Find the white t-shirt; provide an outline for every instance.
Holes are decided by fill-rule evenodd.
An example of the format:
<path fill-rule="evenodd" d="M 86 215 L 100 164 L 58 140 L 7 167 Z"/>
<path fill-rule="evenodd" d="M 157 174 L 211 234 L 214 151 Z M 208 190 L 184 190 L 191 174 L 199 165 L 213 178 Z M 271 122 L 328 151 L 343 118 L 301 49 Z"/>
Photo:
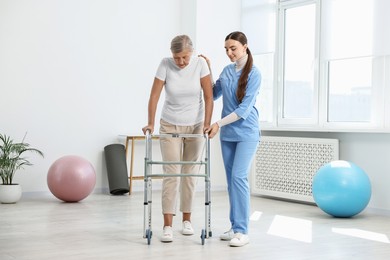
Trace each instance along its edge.
<path fill-rule="evenodd" d="M 202 58 L 194 56 L 190 60 L 189 64 L 185 68 L 181 69 L 176 65 L 173 58 L 164 58 L 161 62 L 156 73 L 156 78 L 165 81 L 165 100 L 161 115 L 161 119 L 173 125 L 188 126 L 198 124 L 204 120 L 204 103 L 200 79 L 210 74 L 206 61 Z"/>

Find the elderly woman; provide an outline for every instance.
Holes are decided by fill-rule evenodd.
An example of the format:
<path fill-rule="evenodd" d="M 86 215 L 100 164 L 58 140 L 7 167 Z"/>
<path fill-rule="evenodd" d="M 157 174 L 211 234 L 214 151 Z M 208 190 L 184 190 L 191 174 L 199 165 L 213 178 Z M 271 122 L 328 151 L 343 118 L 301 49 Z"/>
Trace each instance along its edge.
<path fill-rule="evenodd" d="M 212 86 L 210 72 L 206 61 L 202 58 L 193 56 L 193 45 L 191 39 L 186 35 L 178 35 L 171 42 L 172 57 L 162 59 L 155 76 L 148 104 L 148 124 L 142 129 L 144 133 L 154 131 L 156 108 L 162 91 L 165 86 L 165 100 L 160 121 L 160 134 L 202 134 L 208 130 L 210 125 L 213 107 Z M 195 177 L 164 177 L 162 189 L 162 211 L 164 218 L 163 234 L 161 238 L 161 242 L 173 242 L 173 232 L 172 227 L 173 217 L 176 213 L 176 206 L 180 188 L 180 210 L 183 214 L 182 235 L 192 235 L 194 231 L 191 223 L 192 204 L 196 182 Z M 200 159 L 204 142 L 200 138 L 160 138 L 160 144 L 163 161 L 195 161 Z M 199 171 L 197 165 L 172 165 L 166 164 L 164 168 L 164 173 L 193 174 Z"/>

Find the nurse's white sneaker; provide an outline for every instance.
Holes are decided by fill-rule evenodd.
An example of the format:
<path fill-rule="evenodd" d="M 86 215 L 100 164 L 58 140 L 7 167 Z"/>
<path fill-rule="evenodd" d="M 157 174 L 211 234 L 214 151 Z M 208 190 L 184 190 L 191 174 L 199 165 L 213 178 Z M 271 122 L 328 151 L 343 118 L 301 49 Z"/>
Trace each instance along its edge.
<path fill-rule="evenodd" d="M 230 240 L 230 244 L 229 245 L 233 247 L 240 247 L 245 245 L 249 243 L 249 239 L 248 235 L 240 233 L 235 233 L 233 238 Z"/>
<path fill-rule="evenodd" d="M 229 241 L 234 237 L 234 233 L 232 229 L 229 230 L 220 235 L 220 239 L 225 241 Z"/>
<path fill-rule="evenodd" d="M 163 229 L 163 233 L 161 239 L 162 242 L 172 242 L 173 240 L 173 232 L 172 227 L 168 226 L 165 226 Z"/>

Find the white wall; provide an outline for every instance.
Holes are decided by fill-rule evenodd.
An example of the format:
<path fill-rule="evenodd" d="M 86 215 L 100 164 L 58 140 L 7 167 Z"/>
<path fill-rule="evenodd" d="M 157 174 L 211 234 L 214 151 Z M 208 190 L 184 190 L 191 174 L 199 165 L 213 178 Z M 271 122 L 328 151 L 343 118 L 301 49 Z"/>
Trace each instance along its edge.
<path fill-rule="evenodd" d="M 47 171 L 52 163 L 61 156 L 72 154 L 83 156 L 95 166 L 97 177 L 96 190 L 107 189 L 108 185 L 103 150 L 106 145 L 118 142 L 118 134 L 141 134 L 141 127 L 146 124 L 148 97 L 155 71 L 162 57 L 170 55 L 169 44 L 173 36 L 183 33 L 189 34 L 195 41 L 196 51 L 211 57 L 215 79 L 228 61 L 223 46 L 225 36 L 232 31 L 240 29 L 240 0 L 163 0 L 141 1 L 119 0 L 1 0 L 0 5 L 0 132 L 21 140 L 27 131 L 27 142 L 45 152 L 45 158 L 31 157 L 34 166 L 18 173 L 16 181 L 22 184 L 24 192 L 48 192 L 46 181 Z M 390 136 L 386 134 L 357 134 L 268 132 L 265 134 L 301 136 L 335 137 L 340 139 L 340 157 L 357 163 L 369 174 L 373 187 L 372 197 L 369 208 L 390 211 L 390 192 L 388 188 L 390 181 Z M 211 169 L 212 187 L 217 189 L 226 187 L 218 139 L 212 141 Z M 143 143 L 137 145 L 135 174 L 143 174 Z M 221 105 L 219 100 L 215 105 L 214 119 L 219 118 Z M 134 189 L 142 189 L 142 181 L 137 181 Z"/>
<path fill-rule="evenodd" d="M 91 161 L 97 171 L 97 181 L 96 188 L 107 187 L 107 181 L 103 153 L 104 146 L 117 141 L 117 135 L 124 133 L 141 133 L 141 128 L 147 121 L 147 104 L 149 92 L 156 68 L 161 58 L 169 54 L 169 44 L 172 37 L 180 32 L 180 0 L 153 1 L 153 9 L 150 1 L 76 0 L 71 1 L 49 0 L 25 1 L 1 0 L 0 5 L 0 65 L 1 109 L 0 131 L 20 140 L 28 130 L 27 141 L 45 153 L 45 159 L 33 158 L 34 166 L 17 175 L 17 181 L 22 184 L 24 191 L 47 191 L 46 180 L 47 170 L 54 161 L 60 157 L 69 154 L 80 155 Z"/>
<path fill-rule="evenodd" d="M 97 175 L 96 190 L 107 189 L 108 185 L 103 149 L 106 145 L 119 142 L 118 134 L 141 134 L 141 129 L 147 122 L 147 105 L 150 89 L 156 69 L 162 57 L 170 55 L 169 47 L 171 39 L 178 34 L 186 33 L 195 39 L 196 45 L 201 46 L 214 61 L 223 56 L 223 62 L 228 62 L 221 47 L 215 52 L 213 46 L 223 44 L 223 39 L 233 26 L 239 24 L 239 9 L 235 8 L 239 0 L 198 1 L 164 0 L 140 1 L 118 0 L 1 0 L 0 8 L 0 132 L 12 136 L 17 142 L 28 132 L 26 141 L 45 153 L 45 158 L 29 157 L 35 165 L 18 173 L 15 180 L 22 185 L 24 192 L 48 192 L 46 178 L 49 167 L 56 159 L 69 154 L 82 156 L 94 164 Z M 221 168 L 218 149 L 218 140 L 215 140 L 215 160 L 212 164 L 213 179 L 216 185 L 225 186 L 224 172 Z M 136 164 L 142 169 L 143 157 Z M 138 182 L 135 186 L 142 187 L 142 182 Z M 203 25 L 199 20 L 208 25 L 201 29 Z M 204 16 L 203 11 L 207 11 L 208 17 Z M 229 1 L 235 4 L 229 6 Z M 222 10 L 219 6 L 225 6 Z"/>

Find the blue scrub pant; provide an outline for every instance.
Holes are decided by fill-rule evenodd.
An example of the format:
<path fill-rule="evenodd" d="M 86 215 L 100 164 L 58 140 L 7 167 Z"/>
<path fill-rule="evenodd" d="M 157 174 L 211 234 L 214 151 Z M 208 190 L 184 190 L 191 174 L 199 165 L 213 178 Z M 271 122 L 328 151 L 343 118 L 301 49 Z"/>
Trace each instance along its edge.
<path fill-rule="evenodd" d="M 226 173 L 230 207 L 230 220 L 232 229 L 236 233 L 238 232 L 244 234 L 248 234 L 248 229 L 250 210 L 250 193 L 248 177 L 254 155 L 259 143 L 258 141 L 244 142 L 235 142 L 221 141 L 222 156 Z"/>

